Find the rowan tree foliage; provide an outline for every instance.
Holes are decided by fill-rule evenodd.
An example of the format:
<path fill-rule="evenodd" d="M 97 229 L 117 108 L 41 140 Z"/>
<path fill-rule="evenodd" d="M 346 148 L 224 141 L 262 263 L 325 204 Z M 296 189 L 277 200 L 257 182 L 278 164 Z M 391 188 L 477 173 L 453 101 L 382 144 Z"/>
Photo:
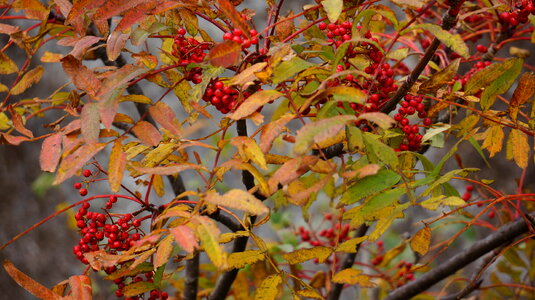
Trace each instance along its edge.
<path fill-rule="evenodd" d="M 4 268 L 19 285 L 41 299 L 91 299 L 91 278 L 102 277 L 111 283 L 103 291 L 125 299 L 266 299 L 287 298 L 340 299 L 342 293 L 368 299 L 459 299 L 472 293 L 486 299 L 535 297 L 534 195 L 526 187 L 528 169 L 533 167 L 532 139 L 535 133 L 535 73 L 524 60 L 531 54 L 518 43 L 534 43 L 535 6 L 532 1 L 476 0 L 309 1 L 300 11 L 287 12 L 284 0 L 262 0 L 262 11 L 254 11 L 239 0 L 134 0 L 128 1 L 80 0 L 76 1 L 0 0 L 0 33 L 7 42 L 0 50 L 0 141 L 5 144 L 41 143 L 40 169 L 55 174 L 54 185 L 75 182 L 71 190 L 82 198 L 2 244 L 1 250 L 31 230 L 46 230 L 46 220 L 71 210 L 80 239 L 71 253 L 88 268 L 53 287 L 44 287 L 5 260 Z M 510 165 L 508 176 L 484 178 L 458 147 L 471 146 L 491 168 L 499 159 L 490 159 L 503 151 Z M 49 96 L 37 91 L 44 76 L 53 76 L 50 65 L 58 65 L 66 77 Z M 410 236 L 400 236 L 396 226 L 409 219 Z M 108 182 L 108 193 L 94 192 L 95 183 Z M 502 190 L 503 182 L 515 181 L 516 192 Z M 25 57 L 14 57 L 16 47 Z"/>

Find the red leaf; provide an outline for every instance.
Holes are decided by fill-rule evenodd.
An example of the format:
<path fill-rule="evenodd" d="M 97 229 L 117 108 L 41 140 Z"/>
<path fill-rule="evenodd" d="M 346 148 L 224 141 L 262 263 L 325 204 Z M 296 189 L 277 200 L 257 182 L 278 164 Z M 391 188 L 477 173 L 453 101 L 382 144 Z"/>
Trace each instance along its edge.
<path fill-rule="evenodd" d="M 149 108 L 149 112 L 152 117 L 164 128 L 179 138 L 182 134 L 181 129 L 181 125 L 172 109 L 168 105 L 163 102 L 158 102 Z"/>
<path fill-rule="evenodd" d="M 230 19 L 234 26 L 234 27 L 239 29 L 248 37 L 250 37 L 249 31 L 250 29 L 248 24 L 242 17 L 240 13 L 236 10 L 234 5 L 230 2 L 227 0 L 218 0 L 219 6 L 220 9 L 227 18 Z"/>
<path fill-rule="evenodd" d="M 108 60 L 113 61 L 115 61 L 120 54 L 126 43 L 131 34 L 127 33 L 122 33 L 121 31 L 115 30 L 108 38 L 107 42 L 106 51 L 108 58 Z"/>
<path fill-rule="evenodd" d="M 62 297 L 54 293 L 49 289 L 34 280 L 19 270 L 8 260 L 4 260 L 3 265 L 8 274 L 22 287 L 30 293 L 38 298 L 47 300 L 52 299 L 61 299 Z"/>
<path fill-rule="evenodd" d="M 82 300 L 92 300 L 92 291 L 91 280 L 88 276 L 82 275 L 76 275 L 69 278 L 69 284 L 71 288 L 72 296 L 73 299 Z"/>
<path fill-rule="evenodd" d="M 160 142 L 162 140 L 162 136 L 158 130 L 151 124 L 145 121 L 139 121 L 132 129 L 133 133 L 145 144 L 149 146 L 157 146 Z"/>
<path fill-rule="evenodd" d="M 58 170 L 57 175 L 53 183 L 56 185 L 73 176 L 80 168 L 84 166 L 86 162 L 90 159 L 107 145 L 104 143 L 96 143 L 94 144 L 87 144 L 80 147 L 70 155 L 66 157 L 62 160 Z"/>
<path fill-rule="evenodd" d="M 120 14 L 134 7 L 139 4 L 148 1 L 146 0 L 132 0 L 128 1 L 120 0 L 107 0 L 104 5 L 98 8 L 93 16 L 94 19 L 107 19 Z"/>
<path fill-rule="evenodd" d="M 101 98 L 99 104 L 100 117 L 103 125 L 107 128 L 110 129 L 114 120 L 118 110 L 120 97 L 125 89 L 121 87 L 105 95 L 104 99 Z"/>
<path fill-rule="evenodd" d="M 82 109 L 81 116 L 81 132 L 85 142 L 89 144 L 98 142 L 99 135 L 100 131 L 100 121 L 99 117 L 98 104 L 94 102 L 86 103 Z"/>
<path fill-rule="evenodd" d="M 0 144 L 2 143 L 6 143 L 6 142 L 11 145 L 17 146 L 21 143 L 27 141 L 28 139 L 27 137 L 19 136 L 15 136 L 4 133 L 0 133 L 3 139 L 3 140 L 1 140 L 0 139 Z M 5 142 L 3 141 L 4 140 L 5 140 Z"/>
<path fill-rule="evenodd" d="M 72 55 L 68 55 L 62 59 L 62 66 L 65 72 L 73 82 L 75 86 L 85 91 L 94 98 L 101 87 L 101 83 L 93 72 L 91 71 Z"/>
<path fill-rule="evenodd" d="M 199 247 L 198 243 L 193 230 L 189 227 L 185 225 L 180 225 L 169 229 L 174 236 L 175 240 L 181 248 L 187 252 L 192 253 L 195 249 Z"/>
<path fill-rule="evenodd" d="M 100 89 L 96 97 L 101 98 L 114 90 L 122 87 L 128 83 L 132 79 L 144 72 L 145 70 L 144 68 L 139 66 L 135 66 L 131 64 L 128 64 L 119 69 L 112 72 L 108 72 L 108 77 L 104 80 Z"/>
<path fill-rule="evenodd" d="M 80 35 L 84 35 L 85 33 L 86 22 L 84 22 L 82 17 L 85 13 L 98 7 L 105 3 L 108 0 L 79 0 L 74 3 L 66 19 L 65 24 L 68 25 L 74 25 L 77 31 Z"/>
<path fill-rule="evenodd" d="M 221 43 L 220 43 L 213 47 L 211 51 L 208 53 L 207 57 L 211 64 L 215 66 L 228 67 L 234 65 L 238 61 L 241 50 L 241 44 L 231 40 L 227 40 Z"/>
<path fill-rule="evenodd" d="M 51 172 L 55 171 L 60 159 L 61 155 L 61 150 L 62 134 L 56 133 L 44 139 L 41 149 L 40 158 L 40 166 L 43 171 Z"/>
<path fill-rule="evenodd" d="M 121 20 L 117 26 L 115 30 L 118 31 L 123 31 L 130 28 L 133 24 L 139 24 L 147 15 L 146 13 L 158 5 L 158 1 L 153 0 L 140 4 L 126 12 Z"/>
<path fill-rule="evenodd" d="M 101 38 L 96 36 L 85 36 L 78 40 L 74 45 L 74 47 L 69 54 L 80 60 L 84 55 L 87 49 L 96 43 L 101 40 Z"/>

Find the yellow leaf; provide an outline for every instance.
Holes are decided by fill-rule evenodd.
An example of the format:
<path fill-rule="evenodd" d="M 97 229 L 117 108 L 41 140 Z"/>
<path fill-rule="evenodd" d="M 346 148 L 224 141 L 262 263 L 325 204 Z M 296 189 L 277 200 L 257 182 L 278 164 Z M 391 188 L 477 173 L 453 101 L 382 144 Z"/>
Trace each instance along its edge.
<path fill-rule="evenodd" d="M 239 151 L 239 152 L 242 157 L 252 161 L 262 168 L 262 169 L 267 170 L 267 165 L 266 160 L 264 154 L 258 145 L 255 140 L 249 137 L 242 136 L 238 136 L 231 140 L 231 144 L 235 146 Z"/>
<path fill-rule="evenodd" d="M 2 52 L 0 52 L 0 74 L 11 74 L 19 71 L 19 69 L 15 62 Z"/>
<path fill-rule="evenodd" d="M 299 249 L 292 252 L 283 254 L 283 258 L 288 261 L 289 264 L 296 264 L 301 263 L 308 260 L 317 258 L 321 264 L 332 254 L 333 250 L 330 248 L 322 246 L 319 246 L 311 248 Z"/>
<path fill-rule="evenodd" d="M 368 239 L 368 236 L 362 236 L 364 237 L 359 237 L 348 240 L 338 245 L 338 246 L 335 250 L 336 252 L 355 253 L 357 252 L 357 246 L 364 241 Z"/>
<path fill-rule="evenodd" d="M 282 278 L 280 274 L 271 275 L 264 279 L 256 291 L 255 296 L 255 300 L 274 300 L 279 293 L 279 286 L 282 282 Z"/>
<path fill-rule="evenodd" d="M 343 7 L 343 0 L 325 0 L 321 2 L 321 3 L 324 8 L 324 9 L 327 14 L 328 18 L 331 23 L 335 23 L 338 19 L 342 11 Z"/>
<path fill-rule="evenodd" d="M 228 270 L 233 269 L 241 269 L 247 265 L 256 263 L 258 261 L 264 260 L 265 256 L 263 252 L 259 250 L 249 250 L 242 252 L 235 252 L 230 254 L 227 258 Z"/>
<path fill-rule="evenodd" d="M 17 95 L 21 94 L 27 89 L 35 83 L 39 82 L 42 77 L 44 72 L 44 68 L 40 65 L 24 74 L 24 75 L 16 85 L 10 91 L 12 95 Z"/>
<path fill-rule="evenodd" d="M 349 268 L 350 269 L 345 269 L 341 271 L 334 275 L 332 281 L 336 283 L 343 283 L 353 285 L 359 285 L 362 287 L 374 287 L 375 283 L 371 282 L 369 277 L 365 275 L 362 275 L 360 270 L 353 269 Z"/>
<path fill-rule="evenodd" d="M 260 71 L 264 69 L 267 65 L 267 63 L 265 62 L 259 62 L 247 68 L 235 76 L 231 78 L 228 84 L 231 85 L 242 85 L 253 81 L 258 78 L 256 77 L 255 73 Z"/>
<path fill-rule="evenodd" d="M 391 249 L 384 254 L 383 259 L 380 265 L 382 267 L 384 267 L 388 265 L 392 260 L 403 252 L 407 244 L 403 243 Z"/>
<path fill-rule="evenodd" d="M 523 169 L 527 167 L 528 163 L 528 159 L 530 150 L 528 140 L 526 134 L 517 129 L 512 129 L 509 136 L 507 143 L 506 150 L 506 158 L 510 160 L 513 159 L 519 167 Z"/>
<path fill-rule="evenodd" d="M 277 91 L 273 90 L 263 90 L 255 93 L 246 99 L 229 117 L 234 120 L 237 120 L 245 118 L 257 111 L 257 109 L 261 107 L 271 101 L 273 101 L 283 95 L 283 94 Z"/>
<path fill-rule="evenodd" d="M 418 231 L 412 238 L 410 242 L 411 249 L 416 252 L 422 255 L 424 255 L 428 252 L 431 241 L 431 230 L 432 229 L 427 226 L 425 226 L 425 227 Z"/>
<path fill-rule="evenodd" d="M 126 164 L 126 154 L 122 151 L 122 147 L 121 140 L 117 139 L 114 143 L 111 151 L 109 159 L 108 174 L 108 181 L 110 188 L 113 193 L 117 193 L 120 189 L 122 181 L 124 171 Z"/>
<path fill-rule="evenodd" d="M 430 198 L 419 203 L 422 207 L 427 208 L 425 209 L 436 210 L 441 205 L 461 206 L 466 205 L 465 201 L 459 197 L 454 196 L 446 197 L 444 195 L 440 195 L 440 196 Z"/>
<path fill-rule="evenodd" d="M 212 204 L 219 205 L 240 210 L 247 212 L 253 215 L 257 215 L 266 214 L 269 212 L 269 208 L 258 199 L 254 196 L 248 192 L 238 189 L 232 189 L 223 195 L 219 195 L 217 192 L 213 191 L 207 193 L 205 197 L 205 201 Z"/>
<path fill-rule="evenodd" d="M 502 127 L 499 125 L 495 125 L 497 126 L 492 126 L 488 128 L 484 134 L 485 135 L 485 139 L 482 145 L 482 149 L 487 149 L 489 152 L 489 156 L 492 157 L 497 153 L 501 151 L 502 149 L 504 134 Z"/>
<path fill-rule="evenodd" d="M 298 291 L 297 290 L 297 294 L 303 297 L 307 298 L 320 299 L 324 299 L 318 292 L 312 289 L 303 289 Z"/>
<path fill-rule="evenodd" d="M 155 269 L 167 263 L 168 260 L 171 255 L 173 248 L 173 235 L 168 235 L 159 243 L 154 260 L 154 267 Z"/>
<path fill-rule="evenodd" d="M 191 222 L 196 225 L 196 233 L 201 242 L 201 244 L 208 257 L 217 268 L 221 270 L 225 269 L 227 264 L 226 261 L 227 257 L 225 252 L 223 252 L 223 249 L 219 243 L 220 231 L 215 222 L 209 218 L 204 216 L 195 216 L 191 218 Z"/>

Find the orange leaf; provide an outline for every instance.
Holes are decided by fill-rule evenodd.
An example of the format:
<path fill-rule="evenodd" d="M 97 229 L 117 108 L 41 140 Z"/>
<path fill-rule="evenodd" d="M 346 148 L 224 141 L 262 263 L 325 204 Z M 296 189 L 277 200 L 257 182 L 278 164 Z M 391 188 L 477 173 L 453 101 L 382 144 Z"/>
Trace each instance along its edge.
<path fill-rule="evenodd" d="M 147 17 L 146 13 L 158 5 L 159 1 L 152 0 L 144 3 L 142 3 L 131 9 L 126 12 L 121 20 L 117 26 L 115 30 L 118 31 L 123 31 L 131 27 L 132 25 L 141 23 L 144 18 Z"/>
<path fill-rule="evenodd" d="M 140 173 L 146 174 L 167 175 L 171 175 L 187 170 L 195 169 L 208 170 L 204 166 L 190 163 L 184 163 L 180 164 L 173 164 L 164 166 L 156 167 L 139 167 L 133 166 L 133 169 Z"/>
<path fill-rule="evenodd" d="M 260 138 L 260 142 L 259 146 L 264 153 L 268 153 L 272 146 L 272 144 L 276 137 L 278 137 L 287 123 L 294 119 L 295 115 L 291 114 L 285 114 L 278 119 L 267 124 L 262 131 Z"/>
<path fill-rule="evenodd" d="M 15 145 L 16 146 L 23 142 L 28 140 L 28 138 L 27 137 L 19 136 L 15 136 L 7 134 L 2 132 L 3 133 L 0 133 L 3 139 L 4 140 L 0 139 L 0 144 L 1 144 L 6 142 L 11 145 Z"/>
<path fill-rule="evenodd" d="M 226 40 L 214 46 L 210 52 L 208 53 L 207 58 L 212 65 L 215 66 L 228 67 L 233 65 L 237 62 L 241 52 L 241 45 L 234 41 L 230 40 Z"/>
<path fill-rule="evenodd" d="M 148 122 L 144 121 L 139 121 L 132 129 L 133 133 L 145 144 L 149 146 L 157 146 L 160 142 L 162 140 L 162 136 L 158 130 L 154 126 Z"/>
<path fill-rule="evenodd" d="M 23 9 L 26 17 L 30 19 L 40 20 L 44 20 L 47 18 L 50 11 L 38 0 L 21 0 L 17 1 L 14 1 L 13 6 L 16 10 Z"/>
<path fill-rule="evenodd" d="M 127 33 L 123 33 L 120 31 L 116 30 L 110 34 L 107 41 L 106 51 L 108 58 L 108 60 L 113 61 L 115 61 L 119 56 L 126 43 L 131 34 Z"/>
<path fill-rule="evenodd" d="M 239 12 L 238 12 L 233 4 L 227 0 L 218 0 L 219 7 L 220 9 L 227 18 L 233 23 L 234 27 L 239 29 L 242 30 L 243 34 L 247 36 L 248 37 L 250 37 L 249 31 L 250 29 L 248 23 L 244 20 Z"/>
<path fill-rule="evenodd" d="M 98 108 L 98 104 L 94 102 L 86 103 L 82 109 L 80 119 L 81 117 L 81 132 L 85 142 L 89 144 L 98 142 L 99 135 L 100 131 L 100 121 Z"/>
<path fill-rule="evenodd" d="M 235 112 L 230 115 L 229 117 L 234 120 L 238 120 L 246 117 L 252 114 L 257 111 L 257 109 L 270 102 L 273 101 L 283 95 L 283 94 L 275 90 L 263 90 L 255 93 L 249 97 L 237 108 Z"/>
<path fill-rule="evenodd" d="M 91 280 L 88 276 L 82 275 L 77 275 L 69 277 L 69 281 L 68 279 L 72 294 L 72 298 L 78 300 L 92 300 L 92 291 Z"/>
<path fill-rule="evenodd" d="M 30 293 L 38 298 L 47 300 L 52 299 L 61 299 L 61 296 L 54 293 L 49 289 L 34 280 L 19 270 L 8 260 L 4 260 L 3 265 L 8 274 L 22 287 Z"/>
<path fill-rule="evenodd" d="M 131 65 L 133 64 L 128 64 L 119 69 L 112 72 L 108 72 L 108 76 L 102 83 L 102 85 L 96 96 L 97 98 L 101 98 L 113 91 L 123 87 L 132 79 L 144 72 L 146 70 L 142 67 L 138 66 Z"/>
<path fill-rule="evenodd" d="M 93 72 L 91 71 L 72 55 L 68 55 L 62 59 L 62 66 L 65 72 L 69 77 L 72 81 L 75 86 L 85 91 L 94 98 L 101 86 L 101 83 Z"/>
<path fill-rule="evenodd" d="M 193 230 L 189 227 L 184 225 L 180 225 L 169 229 L 174 236 L 175 240 L 181 248 L 185 250 L 186 252 L 191 253 L 200 246 L 199 245 Z"/>
<path fill-rule="evenodd" d="M 81 30 L 86 26 L 81 17 L 87 12 L 101 6 L 103 4 L 108 0 L 78 0 L 80 1 L 75 1 L 66 19 L 65 24 L 68 25 L 75 25 L 77 32 L 82 34 Z"/>
<path fill-rule="evenodd" d="M 94 19 L 107 19 L 120 14 L 134 7 L 139 4 L 148 1 L 146 0 L 132 0 L 128 1 L 120 0 L 107 0 L 104 5 L 98 8 L 93 16 Z"/>
<path fill-rule="evenodd" d="M 154 258 L 154 268 L 157 268 L 165 264 L 166 264 L 170 257 L 173 249 L 173 235 L 168 235 L 159 243 L 156 254 Z"/>
<path fill-rule="evenodd" d="M 412 238 L 410 242 L 410 245 L 412 249 L 422 255 L 424 255 L 428 252 L 431 240 L 431 228 L 430 228 L 426 226 L 425 227 L 418 231 Z"/>
<path fill-rule="evenodd" d="M 62 134 L 56 133 L 44 139 L 41 149 L 40 158 L 40 166 L 43 171 L 51 172 L 55 171 L 60 159 L 61 154 L 61 150 Z"/>
<path fill-rule="evenodd" d="M 110 188 L 112 192 L 116 193 L 120 190 L 120 186 L 122 181 L 124 171 L 126 164 L 126 154 L 122 151 L 122 147 L 121 140 L 117 138 L 115 141 L 111 151 L 109 159 L 108 174 L 108 181 Z"/>
<path fill-rule="evenodd" d="M 181 129 L 181 125 L 176 116 L 174 112 L 166 103 L 162 102 L 158 102 L 149 108 L 149 112 L 156 122 L 157 122 L 164 128 L 179 138 L 182 134 Z"/>
<path fill-rule="evenodd" d="M 8 107 L 9 112 L 11 113 L 13 126 L 17 131 L 26 136 L 30 138 L 33 138 L 33 132 L 24 127 L 22 116 L 15 111 L 10 104 Z"/>
<path fill-rule="evenodd" d="M 83 145 L 70 155 L 66 157 L 62 160 L 60 165 L 58 171 L 57 175 L 53 183 L 56 185 L 71 177 L 90 159 L 107 145 L 104 143 L 96 143 L 94 144 L 89 144 Z"/>
<path fill-rule="evenodd" d="M 101 40 L 101 38 L 96 36 L 85 36 L 78 40 L 74 45 L 74 47 L 69 54 L 75 57 L 76 59 L 81 60 L 86 52 L 87 49 L 96 43 Z"/>
<path fill-rule="evenodd" d="M 310 170 L 310 166 L 315 164 L 319 158 L 316 156 L 306 156 L 302 157 L 294 158 L 284 163 L 271 177 L 268 182 L 270 193 L 276 193 L 279 184 L 283 185 L 283 186 L 298 178 Z"/>
<path fill-rule="evenodd" d="M 44 71 L 44 70 L 43 66 L 39 65 L 39 66 L 25 73 L 18 83 L 9 91 L 13 95 L 17 95 L 21 94 L 25 91 L 35 83 L 39 82 L 43 75 Z"/>

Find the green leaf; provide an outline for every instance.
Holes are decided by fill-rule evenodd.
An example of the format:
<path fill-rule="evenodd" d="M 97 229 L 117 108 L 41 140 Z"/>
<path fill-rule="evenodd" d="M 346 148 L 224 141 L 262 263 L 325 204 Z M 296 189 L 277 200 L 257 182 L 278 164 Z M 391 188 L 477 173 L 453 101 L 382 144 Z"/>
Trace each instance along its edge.
<path fill-rule="evenodd" d="M 348 205 L 356 202 L 360 200 L 365 197 L 372 195 L 379 192 L 392 187 L 400 181 L 401 176 L 393 171 L 389 170 L 380 170 L 377 174 L 368 176 L 358 181 L 349 187 L 340 200 L 341 203 Z"/>
<path fill-rule="evenodd" d="M 401 32 L 402 35 L 409 31 L 419 28 L 425 29 L 431 33 L 439 40 L 444 44 L 462 57 L 467 58 L 470 56 L 469 49 L 459 34 L 453 34 L 441 28 L 441 26 L 434 24 L 426 23 L 413 26 Z"/>
<path fill-rule="evenodd" d="M 464 87 L 465 95 L 471 95 L 475 94 L 482 88 L 486 88 L 495 81 L 506 72 L 523 60 L 517 58 L 513 58 L 504 61 L 504 62 L 492 64 L 481 70 L 472 75 L 467 82 Z"/>
<path fill-rule="evenodd" d="M 508 91 L 512 85 L 516 80 L 520 74 L 522 69 L 523 61 L 522 59 L 512 59 L 512 63 L 510 68 L 504 71 L 501 75 L 491 82 L 489 86 L 485 88 L 482 94 L 480 104 L 483 111 L 488 110 L 494 103 L 496 99 L 497 95 L 502 94 Z"/>
<path fill-rule="evenodd" d="M 321 2 L 322 6 L 323 6 L 328 18 L 331 23 L 335 23 L 338 19 L 342 11 L 343 7 L 343 0 L 325 0 Z"/>
<path fill-rule="evenodd" d="M 301 155 L 306 153 L 313 144 L 325 142 L 334 137 L 342 130 L 349 121 L 357 120 L 355 116 L 345 115 L 343 116 L 338 116 L 321 120 L 307 124 L 297 131 L 296 140 L 293 151 L 296 155 Z"/>
<path fill-rule="evenodd" d="M 440 71 L 432 75 L 431 78 L 424 82 L 419 86 L 419 93 L 424 94 L 433 93 L 437 91 L 441 87 L 449 82 L 454 78 L 457 73 L 459 67 L 460 61 L 460 57 L 451 62 L 447 67 Z"/>
<path fill-rule="evenodd" d="M 285 61 L 276 66 L 273 71 L 273 76 L 272 81 L 274 84 L 278 84 L 292 77 L 296 74 L 302 71 L 315 65 L 299 57 L 293 57 L 292 59 Z"/>
<path fill-rule="evenodd" d="M 363 136 L 367 154 L 368 158 L 371 163 L 376 163 L 380 161 L 395 168 L 399 163 L 397 155 L 395 151 L 390 147 L 378 140 L 376 135 L 366 132 L 365 132 Z"/>

